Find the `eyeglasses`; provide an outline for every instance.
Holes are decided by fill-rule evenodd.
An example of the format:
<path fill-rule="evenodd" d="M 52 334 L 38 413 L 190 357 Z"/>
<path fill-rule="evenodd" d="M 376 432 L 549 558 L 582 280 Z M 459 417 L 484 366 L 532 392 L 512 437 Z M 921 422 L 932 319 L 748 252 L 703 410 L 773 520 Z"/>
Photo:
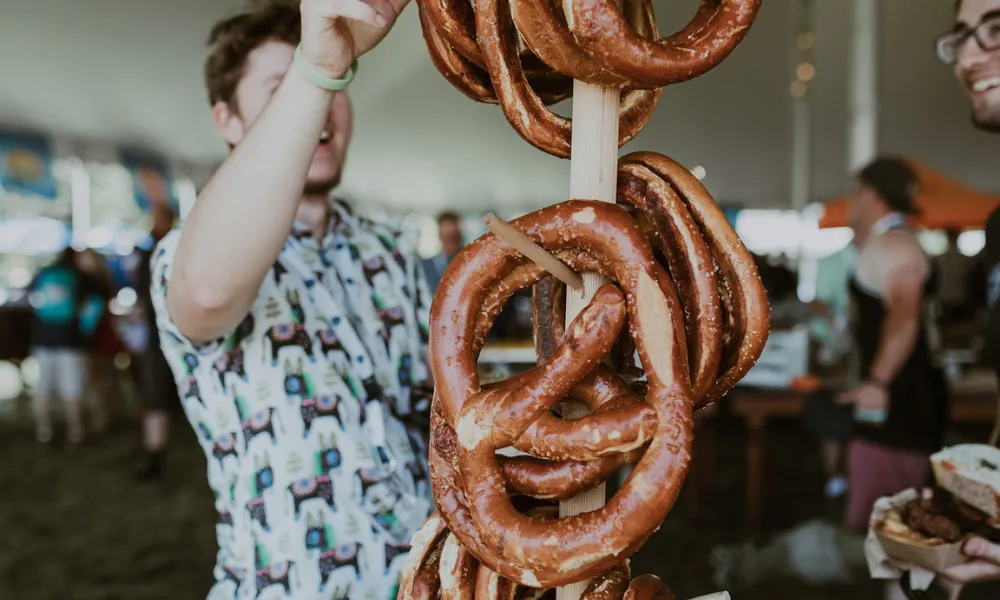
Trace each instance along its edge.
<path fill-rule="evenodd" d="M 946 65 L 951 66 L 955 64 L 962 47 L 970 36 L 974 38 L 981 49 L 987 52 L 1000 49 L 1000 12 L 985 16 L 975 27 L 970 28 L 963 25 L 956 29 L 939 37 L 936 42 L 937 57 Z"/>

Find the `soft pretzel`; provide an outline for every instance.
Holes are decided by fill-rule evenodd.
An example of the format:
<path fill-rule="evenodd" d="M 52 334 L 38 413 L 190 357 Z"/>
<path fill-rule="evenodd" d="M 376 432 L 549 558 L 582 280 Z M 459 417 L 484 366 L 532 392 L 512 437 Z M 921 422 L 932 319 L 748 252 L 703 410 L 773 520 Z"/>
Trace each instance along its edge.
<path fill-rule="evenodd" d="M 517 31 L 511 17 L 508 0 L 475 0 L 475 13 L 477 37 L 496 95 L 508 121 L 522 138 L 534 146 L 550 154 L 564 158 L 570 157 L 572 121 L 549 110 L 544 101 L 532 87 L 522 67 L 518 52 Z M 661 92 L 657 90 L 627 90 L 620 97 L 618 147 L 630 141 L 645 126 L 655 107 Z"/>
<path fill-rule="evenodd" d="M 618 171 L 618 200 L 635 208 L 635 218 L 654 247 L 659 250 L 683 305 L 691 371 L 691 383 L 696 409 L 705 406 L 723 397 L 757 362 L 769 332 L 770 316 L 766 294 L 753 258 L 707 190 L 686 168 L 666 157 L 652 152 L 635 152 L 622 157 Z M 564 286 L 550 280 L 542 280 L 533 289 L 533 316 L 537 351 L 548 350 L 562 338 L 563 330 L 560 321 L 565 312 Z M 616 367 L 620 373 L 628 372 L 633 354 L 631 340 L 625 335 Z"/>
<path fill-rule="evenodd" d="M 436 385 L 434 434 L 439 440 L 442 428 L 455 431 L 454 455 L 449 461 L 448 448 L 432 442 L 432 478 L 439 510 L 453 533 L 484 565 L 507 579 L 532 587 L 561 585 L 599 574 L 630 555 L 656 529 L 671 507 L 687 469 L 692 426 L 687 358 L 680 307 L 672 284 L 633 219 L 618 206 L 593 201 L 570 201 L 529 214 L 511 224 L 553 253 L 582 249 L 623 289 L 606 284 L 566 331 L 566 335 L 546 363 L 505 383 L 485 388 L 479 387 L 476 362 L 479 350 L 476 332 L 480 307 L 493 288 L 527 261 L 491 234 L 471 243 L 452 263 L 441 282 L 432 307 L 431 360 Z M 590 513 L 543 521 L 520 514 L 510 503 L 504 472 L 494 452 L 513 444 L 556 403 L 593 372 L 600 359 L 609 352 L 624 322 L 626 314 L 650 387 L 645 401 L 656 411 L 656 428 L 630 478 L 604 508 Z M 597 434 L 617 444 L 610 429 L 601 429 Z"/>
<path fill-rule="evenodd" d="M 415 547 L 404 564 L 400 589 L 396 600 L 415 600 L 414 591 L 423 594 L 420 598 L 439 598 L 443 600 L 533 600 L 542 598 L 555 590 L 543 588 L 527 588 L 505 578 L 481 564 L 459 543 L 457 538 L 443 525 L 443 521 L 436 512 L 425 523 L 415 537 L 422 543 L 419 549 Z M 646 575 L 630 580 L 630 571 L 626 562 L 616 565 L 593 579 L 581 595 L 579 600 L 674 600 L 667 586 L 655 576 Z M 557 511 L 551 506 L 531 511 L 536 516 L 552 518 Z M 411 585 L 415 581 L 422 581 L 423 587 L 417 590 Z"/>
<path fill-rule="evenodd" d="M 622 89 L 619 112 L 619 147 L 641 132 L 657 103 L 661 87 L 701 75 L 719 64 L 741 42 L 759 10 L 760 0 L 703 0 L 693 20 L 677 34 L 659 39 L 651 0 L 624 0 L 621 11 L 609 0 L 475 0 L 471 6 L 469 0 L 417 0 L 421 26 L 433 63 L 449 82 L 475 101 L 499 103 L 508 121 L 523 139 L 547 153 L 564 158 L 570 157 L 571 121 L 546 108 L 572 95 L 572 79 Z"/>
<path fill-rule="evenodd" d="M 609 72 L 580 47 L 567 26 L 561 3 L 557 0 L 510 0 L 510 12 L 518 31 L 523 37 L 527 46 L 545 63 L 557 71 L 588 83 L 606 86 L 621 87 L 628 83 L 628 79 Z M 622 12 L 630 26 L 647 39 L 656 39 L 657 35 L 653 8 L 650 0 L 623 0 Z"/>
<path fill-rule="evenodd" d="M 653 41 L 647 39 L 631 27 L 612 0 L 562 0 L 563 8 L 569 29 L 577 43 L 595 62 L 614 74 L 627 78 L 631 86 L 643 88 L 657 88 L 691 79 L 707 72 L 723 61 L 743 40 L 754 20 L 760 7 L 761 0 L 701 0 L 697 14 L 687 26 L 673 35 Z"/>
<path fill-rule="evenodd" d="M 722 398 L 753 367 L 763 350 L 770 328 L 770 313 L 766 293 L 753 258 L 729 222 L 727 217 L 698 179 L 676 161 L 655 152 L 633 152 L 621 158 L 619 172 L 619 196 L 634 199 L 640 198 L 642 189 L 633 190 L 637 181 L 645 182 L 645 192 L 652 198 L 663 198 L 667 219 L 660 218 L 665 251 L 672 252 L 680 245 L 688 251 L 684 255 L 690 272 L 682 277 L 683 269 L 674 265 L 684 260 L 670 261 L 670 270 L 684 298 L 691 329 L 698 331 L 697 342 L 689 345 L 697 359 L 691 359 L 694 365 L 702 365 L 704 369 L 695 374 L 696 406 L 701 407 Z M 715 328 L 711 321 L 717 314 L 709 305 L 713 295 L 709 283 L 710 279 L 702 245 L 697 243 L 697 233 L 703 238 L 714 262 L 723 322 L 721 328 Z M 717 374 L 712 371 L 713 357 L 704 355 L 718 348 L 713 336 L 721 336 L 722 352 Z M 685 216 L 675 199 L 680 199 L 690 216 Z M 666 187 L 648 185 L 657 179 L 665 183 Z M 690 227 L 692 221 L 697 227 L 697 232 Z"/>

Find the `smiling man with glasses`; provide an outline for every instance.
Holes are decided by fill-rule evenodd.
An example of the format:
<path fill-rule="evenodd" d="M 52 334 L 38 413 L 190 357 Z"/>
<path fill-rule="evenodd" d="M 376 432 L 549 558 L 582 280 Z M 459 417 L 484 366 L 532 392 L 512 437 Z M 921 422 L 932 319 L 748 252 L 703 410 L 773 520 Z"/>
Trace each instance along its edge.
<path fill-rule="evenodd" d="M 957 76 L 969 94 L 972 102 L 973 120 L 978 128 L 1000 133 L 1000 0 L 960 0 L 952 31 L 941 36 L 937 42 L 937 54 L 941 61 L 954 68 Z"/>
<path fill-rule="evenodd" d="M 952 67 L 971 100 L 972 118 L 976 127 L 983 130 L 1000 133 L 1000 0 L 957 0 L 955 21 L 951 31 L 939 37 L 937 41 L 937 55 L 945 65 Z M 986 244 L 983 252 L 989 271 L 988 283 L 990 312 L 990 322 L 987 332 L 987 344 L 992 349 L 990 353 L 1000 375 L 1000 305 L 997 301 L 1000 296 L 1000 209 L 989 217 L 985 226 Z M 964 545 L 964 552 L 974 560 L 944 572 L 947 578 L 960 582 L 1000 580 L 1000 544 L 992 543 L 980 538 L 973 538 Z"/>

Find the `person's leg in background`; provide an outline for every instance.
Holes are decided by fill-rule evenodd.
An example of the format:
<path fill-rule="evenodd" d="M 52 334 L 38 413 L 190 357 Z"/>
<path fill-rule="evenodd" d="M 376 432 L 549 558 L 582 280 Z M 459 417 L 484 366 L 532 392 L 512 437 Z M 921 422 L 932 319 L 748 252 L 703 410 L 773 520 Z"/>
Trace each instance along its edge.
<path fill-rule="evenodd" d="M 824 470 L 827 477 L 827 483 L 825 491 L 826 497 L 835 498 L 842 496 L 847 492 L 848 484 L 845 474 L 844 465 L 845 443 L 840 440 L 832 438 L 824 438 L 821 443 L 821 451 Z"/>
<path fill-rule="evenodd" d="M 53 437 L 50 409 L 50 400 L 57 391 L 56 380 L 58 373 L 53 349 L 40 347 L 33 350 L 33 356 L 37 364 L 39 377 L 34 390 L 34 397 L 32 401 L 32 410 L 36 431 L 36 439 L 41 443 L 50 443 Z"/>
<path fill-rule="evenodd" d="M 168 364 L 159 348 L 151 348 L 143 358 L 145 363 L 143 387 L 140 393 L 144 406 L 142 424 L 143 447 L 146 455 L 147 464 L 139 474 L 141 479 L 157 478 L 162 475 L 164 455 L 169 436 L 169 412 L 171 405 L 170 400 L 176 397 L 176 385 Z"/>
<path fill-rule="evenodd" d="M 929 456 L 919 453 L 891 448 L 860 439 L 855 439 L 850 442 L 848 449 L 848 468 L 849 484 L 846 523 L 849 529 L 863 535 L 868 531 L 869 520 L 874 504 L 879 498 L 896 494 L 910 488 L 919 489 L 928 484 L 931 472 Z"/>
<path fill-rule="evenodd" d="M 65 409 L 67 428 L 67 441 L 71 444 L 80 444 L 84 438 L 84 433 L 82 411 L 82 403 L 87 390 L 89 367 L 87 351 L 80 349 L 59 349 L 56 362 L 58 371 L 55 376 L 61 395 L 65 404 Z"/>
<path fill-rule="evenodd" d="M 88 409 L 91 427 L 91 431 L 96 434 L 103 433 L 107 426 L 107 405 L 109 398 L 111 381 L 108 377 L 106 369 L 106 358 L 98 354 L 93 354 L 89 357 L 88 364 L 89 380 L 90 384 L 87 395 L 89 398 Z"/>
<path fill-rule="evenodd" d="M 103 433 L 108 429 L 114 419 L 121 413 L 123 402 L 122 398 L 125 394 L 120 379 L 115 354 L 97 353 L 90 356 L 90 396 L 89 411 L 91 431 L 98 434 Z"/>

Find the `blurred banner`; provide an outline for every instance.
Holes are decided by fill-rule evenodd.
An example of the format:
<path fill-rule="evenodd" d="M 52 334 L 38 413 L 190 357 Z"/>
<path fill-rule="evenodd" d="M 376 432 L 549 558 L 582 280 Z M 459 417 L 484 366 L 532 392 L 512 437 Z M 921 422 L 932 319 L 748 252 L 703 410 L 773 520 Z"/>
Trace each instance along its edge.
<path fill-rule="evenodd" d="M 0 188 L 8 193 L 54 200 L 58 197 L 58 189 L 53 170 L 53 156 L 51 146 L 47 137 L 36 134 L 0 130 Z"/>
<path fill-rule="evenodd" d="M 143 212 L 150 212 L 153 206 L 166 203 L 172 208 L 175 213 L 179 213 L 180 203 L 173 190 L 173 180 L 167 162 L 164 158 L 145 151 L 129 148 L 121 148 L 120 153 L 121 162 L 131 174 L 136 202 Z"/>

